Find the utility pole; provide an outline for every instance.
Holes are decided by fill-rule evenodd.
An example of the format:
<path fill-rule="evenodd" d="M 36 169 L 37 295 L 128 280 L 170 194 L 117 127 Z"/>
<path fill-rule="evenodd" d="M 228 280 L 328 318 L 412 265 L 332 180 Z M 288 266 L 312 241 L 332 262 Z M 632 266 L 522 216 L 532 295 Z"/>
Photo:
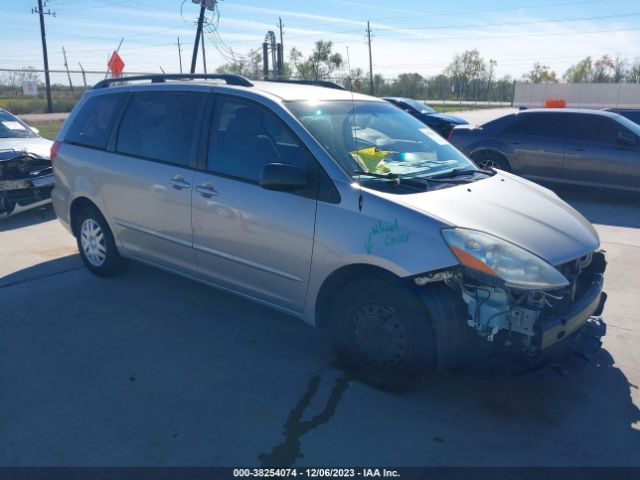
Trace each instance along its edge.
<path fill-rule="evenodd" d="M 371 22 L 367 21 L 367 29 L 368 49 L 369 53 L 370 83 L 370 94 L 373 95 L 373 79 L 372 62 L 371 41 L 371 34 L 370 23 Z"/>
<path fill-rule="evenodd" d="M 178 41 L 177 45 L 178 47 L 179 61 L 180 67 L 180 71 L 181 75 L 183 73 L 181 55 L 181 47 L 179 35 L 177 39 Z"/>
<path fill-rule="evenodd" d="M 263 42 L 263 74 L 264 80 L 268 80 L 269 76 L 269 59 L 268 48 L 268 44 L 265 40 L 265 42 Z"/>
<path fill-rule="evenodd" d="M 279 59 L 278 72 L 280 77 L 283 77 L 284 73 L 284 53 L 283 30 L 283 25 L 281 17 L 279 17 L 279 29 L 280 43 L 278 52 L 279 54 Z"/>
<path fill-rule="evenodd" d="M 85 71 L 80 62 L 79 64 L 82 74 L 84 87 L 85 89 L 87 88 L 86 77 Z"/>
<path fill-rule="evenodd" d="M 64 46 L 62 47 L 64 60 L 64 65 L 67 72 L 68 78 L 69 83 L 71 92 L 73 93 L 74 89 L 73 88 L 71 77 L 69 71 L 66 54 L 65 48 Z"/>
<path fill-rule="evenodd" d="M 52 105 L 51 88 L 49 72 L 48 59 L 46 40 L 44 17 L 43 4 L 42 0 L 38 0 L 38 5 L 37 10 L 32 9 L 32 13 L 38 13 L 39 15 L 43 53 L 44 63 L 46 89 L 47 103 L 47 110 L 50 114 L 52 111 Z M 51 11 L 49 10 L 45 13 L 48 15 L 52 15 Z M 53 16 L 56 16 L 54 11 Z"/>
<path fill-rule="evenodd" d="M 191 74 L 195 73 L 198 49 L 200 41 L 200 37 L 202 33 L 203 23 L 206 5 L 205 0 L 200 0 L 200 10 L 195 41 L 194 44 L 191 67 L 190 72 Z"/>
<path fill-rule="evenodd" d="M 207 74 L 207 68 L 205 50 L 205 36 L 203 33 L 201 36 L 202 57 L 203 59 L 204 73 Z"/>

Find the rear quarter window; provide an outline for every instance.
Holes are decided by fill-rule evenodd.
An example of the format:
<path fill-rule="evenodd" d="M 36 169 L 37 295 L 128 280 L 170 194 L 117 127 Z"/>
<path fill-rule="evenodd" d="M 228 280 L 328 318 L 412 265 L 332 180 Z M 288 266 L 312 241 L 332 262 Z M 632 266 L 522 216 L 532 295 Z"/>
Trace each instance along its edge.
<path fill-rule="evenodd" d="M 126 94 L 121 93 L 96 96 L 90 98 L 82 105 L 80 110 L 73 120 L 64 139 L 67 142 L 89 147 L 101 149 L 105 149 L 107 145 L 114 124 L 123 102 Z"/>

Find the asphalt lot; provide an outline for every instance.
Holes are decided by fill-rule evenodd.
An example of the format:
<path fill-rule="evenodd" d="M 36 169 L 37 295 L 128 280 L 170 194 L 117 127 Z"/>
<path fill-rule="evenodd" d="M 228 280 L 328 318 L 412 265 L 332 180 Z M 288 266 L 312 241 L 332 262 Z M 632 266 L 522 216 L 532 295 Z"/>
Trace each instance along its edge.
<path fill-rule="evenodd" d="M 567 377 L 551 376 L 535 379 L 484 380 L 442 375 L 427 378 L 415 391 L 403 394 L 384 393 L 351 379 L 338 369 L 326 334 L 282 314 L 175 276 L 134 263 L 125 275 L 107 280 L 95 277 L 81 265 L 73 238 L 62 228 L 48 204 L 0 220 L 0 466 L 234 466 L 287 465 L 328 466 L 640 466 L 640 294 L 640 199 L 566 190 L 557 192 L 596 225 L 609 260 L 605 286 L 609 296 L 604 314 L 609 330 L 595 362 Z"/>

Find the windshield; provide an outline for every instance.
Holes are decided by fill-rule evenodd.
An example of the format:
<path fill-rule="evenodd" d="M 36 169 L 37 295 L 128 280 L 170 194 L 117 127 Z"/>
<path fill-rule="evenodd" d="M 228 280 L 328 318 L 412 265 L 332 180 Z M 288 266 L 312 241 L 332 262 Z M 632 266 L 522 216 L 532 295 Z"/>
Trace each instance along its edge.
<path fill-rule="evenodd" d="M 419 177 L 428 177 L 447 173 L 455 169 L 476 170 L 474 164 L 445 140 L 412 116 L 388 103 L 368 101 L 332 101 L 299 101 L 287 102 L 288 108 L 342 167 L 354 177 L 365 171 L 378 174 L 394 174 L 404 178 Z"/>
<path fill-rule="evenodd" d="M 34 132 L 25 124 L 9 113 L 3 110 L 0 110 L 0 138 L 27 138 L 36 136 Z"/>
<path fill-rule="evenodd" d="M 421 113 L 428 114 L 436 113 L 436 111 L 430 107 L 419 101 L 411 99 L 402 99 L 402 102 L 407 104 L 408 105 Z"/>

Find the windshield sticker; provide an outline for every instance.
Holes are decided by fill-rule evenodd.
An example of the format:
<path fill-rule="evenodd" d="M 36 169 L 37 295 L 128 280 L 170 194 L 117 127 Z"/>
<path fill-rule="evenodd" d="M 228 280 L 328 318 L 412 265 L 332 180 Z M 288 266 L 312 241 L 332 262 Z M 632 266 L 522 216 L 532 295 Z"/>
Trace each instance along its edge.
<path fill-rule="evenodd" d="M 4 126 L 10 130 L 26 130 L 26 128 L 20 123 L 16 121 L 3 121 L 2 124 Z"/>
<path fill-rule="evenodd" d="M 447 145 L 447 141 L 437 133 L 432 130 L 428 128 L 422 128 L 419 130 L 423 133 L 438 144 L 441 145 Z"/>
<path fill-rule="evenodd" d="M 377 243 L 381 243 L 386 246 L 390 246 L 404 244 L 408 243 L 410 232 L 401 232 L 400 229 L 397 218 L 391 223 L 385 223 L 380 220 L 377 221 L 369 231 L 367 243 L 365 243 L 365 251 L 370 255 L 373 251 L 377 238 L 382 239 Z"/>

